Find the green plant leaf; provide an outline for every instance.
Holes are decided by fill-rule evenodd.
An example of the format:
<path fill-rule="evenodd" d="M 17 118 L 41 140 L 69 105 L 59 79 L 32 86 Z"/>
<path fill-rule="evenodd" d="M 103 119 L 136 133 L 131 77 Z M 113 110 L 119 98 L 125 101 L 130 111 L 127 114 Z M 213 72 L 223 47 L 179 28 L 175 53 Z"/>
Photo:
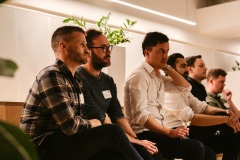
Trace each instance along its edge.
<path fill-rule="evenodd" d="M 80 18 L 76 16 L 72 16 L 71 18 L 67 18 L 63 20 L 63 23 L 67 23 L 72 22 L 72 23 L 77 25 L 86 29 L 86 22 L 83 18 L 83 17 Z"/>
<path fill-rule="evenodd" d="M 3 160 L 38 160 L 38 157 L 34 147 L 33 146 L 32 142 L 30 140 L 24 132 L 15 126 L 9 124 L 5 122 L 0 121 L 0 159 Z"/>
<path fill-rule="evenodd" d="M 13 61 L 8 59 L 4 59 L 0 58 L 0 75 L 3 76 L 14 77 L 14 75 L 17 69 L 18 69 L 18 65 Z"/>
<path fill-rule="evenodd" d="M 238 61 L 235 61 L 238 67 L 240 65 Z"/>
<path fill-rule="evenodd" d="M 127 30 L 125 29 L 128 29 L 134 26 L 137 22 L 138 21 L 132 21 L 128 19 L 126 19 L 126 23 L 123 23 L 124 29 L 121 25 L 119 28 L 120 29 L 112 29 L 112 28 L 108 23 L 109 20 L 111 15 L 111 12 L 110 12 L 106 15 L 108 16 L 102 16 L 96 23 L 100 31 L 102 31 L 105 36 L 107 37 L 110 44 L 117 45 L 121 43 L 130 42 L 130 38 L 126 37 Z M 86 22 L 83 18 L 83 17 L 80 19 L 75 16 L 75 18 L 73 15 L 73 17 L 65 19 L 63 22 L 66 23 L 72 22 L 75 24 L 79 25 L 81 27 L 85 27 L 86 29 Z"/>

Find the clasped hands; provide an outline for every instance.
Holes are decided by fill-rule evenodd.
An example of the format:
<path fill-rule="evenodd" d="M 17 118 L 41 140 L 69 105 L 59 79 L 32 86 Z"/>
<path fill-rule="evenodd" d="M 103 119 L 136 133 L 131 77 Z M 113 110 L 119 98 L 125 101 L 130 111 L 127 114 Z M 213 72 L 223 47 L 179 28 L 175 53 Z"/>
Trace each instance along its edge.
<path fill-rule="evenodd" d="M 234 129 L 234 133 L 235 133 L 240 131 L 240 124 L 239 119 L 232 111 L 228 110 L 226 112 L 229 116 L 229 118 L 227 124 L 228 125 Z"/>

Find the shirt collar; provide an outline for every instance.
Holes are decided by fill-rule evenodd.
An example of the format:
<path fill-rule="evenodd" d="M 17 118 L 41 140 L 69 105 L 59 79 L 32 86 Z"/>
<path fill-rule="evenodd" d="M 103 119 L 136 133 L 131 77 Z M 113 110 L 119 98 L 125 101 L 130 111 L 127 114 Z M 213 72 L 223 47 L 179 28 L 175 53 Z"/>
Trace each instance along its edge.
<path fill-rule="evenodd" d="M 56 59 L 55 63 L 58 65 L 61 70 L 61 72 L 62 70 L 64 74 L 68 76 L 73 78 L 72 72 L 68 69 L 68 68 L 61 60 L 57 59 Z M 77 76 L 79 78 L 80 77 L 77 73 L 76 75 L 76 71 L 74 76 Z"/>
<path fill-rule="evenodd" d="M 150 75 L 155 76 L 156 76 L 155 74 L 155 70 L 154 69 L 151 65 L 146 62 L 143 62 L 142 65 L 143 67 Z M 158 76 L 156 77 L 160 77 L 160 70 L 157 75 Z"/>
<path fill-rule="evenodd" d="M 208 95 L 214 98 L 220 98 L 221 96 L 217 94 L 212 94 L 214 93 L 207 92 Z"/>

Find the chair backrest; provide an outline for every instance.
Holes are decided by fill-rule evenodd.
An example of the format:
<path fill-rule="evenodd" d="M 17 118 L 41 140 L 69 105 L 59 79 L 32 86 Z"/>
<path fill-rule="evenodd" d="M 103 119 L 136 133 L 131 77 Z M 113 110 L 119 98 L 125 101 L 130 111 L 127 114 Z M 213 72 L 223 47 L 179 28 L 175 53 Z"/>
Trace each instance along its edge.
<path fill-rule="evenodd" d="M 0 102 L 0 120 L 6 121 L 7 122 L 16 126 L 19 126 L 20 124 L 20 119 L 22 111 L 23 105 L 25 103 L 21 102 Z"/>

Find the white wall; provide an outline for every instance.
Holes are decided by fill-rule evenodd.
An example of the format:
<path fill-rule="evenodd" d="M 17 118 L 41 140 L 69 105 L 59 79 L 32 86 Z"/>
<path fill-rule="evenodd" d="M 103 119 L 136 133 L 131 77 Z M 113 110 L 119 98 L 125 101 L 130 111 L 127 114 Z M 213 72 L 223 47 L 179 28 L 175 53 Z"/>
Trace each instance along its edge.
<path fill-rule="evenodd" d="M 0 77 L 0 86 L 1 90 L 0 95 L 0 101 L 24 101 L 27 95 L 29 89 L 34 81 L 35 77 L 42 68 L 53 63 L 54 61 L 54 56 L 50 46 L 50 37 L 55 29 L 63 25 L 62 20 L 65 18 L 47 14 L 3 6 L 0 6 L 0 17 L 1 21 L 0 30 L 0 57 L 3 58 L 12 59 L 18 64 L 19 68 L 16 73 L 14 78 Z M 218 62 L 214 62 L 214 55 L 218 52 L 211 48 L 216 48 L 220 49 L 224 47 L 221 40 L 208 37 L 169 26 L 142 19 L 135 17 L 128 17 L 128 15 L 112 11 L 112 15 L 110 23 L 117 26 L 121 25 L 125 18 L 129 18 L 133 20 L 137 20 L 136 30 L 143 32 L 154 31 L 160 31 L 168 35 L 172 39 L 170 43 L 170 53 L 177 52 L 182 52 L 185 56 L 190 55 L 202 54 L 205 61 L 206 61 L 207 65 L 213 67 Z M 129 32 L 128 36 L 132 38 L 131 43 L 121 44 L 120 46 L 125 47 L 126 52 L 125 59 L 125 77 L 143 61 L 143 57 L 141 48 L 141 44 L 145 34 L 134 32 Z M 76 10 L 72 10 L 67 7 L 63 12 L 72 12 L 66 17 L 69 17 L 75 13 L 90 20 L 98 20 L 103 15 L 105 15 L 110 11 L 105 9 L 94 6 L 79 3 L 78 12 Z M 124 83 L 119 81 L 115 78 L 116 83 Z M 223 54 L 229 56 L 228 52 Z M 120 63 L 115 65 L 121 67 Z M 89 27 L 95 25 L 88 24 Z M 118 91 L 122 90 L 118 87 Z M 40 6 L 42 4 L 38 2 Z M 193 44 L 199 44 L 197 45 L 191 45 Z M 233 52 L 230 49 L 229 52 Z"/>
<path fill-rule="evenodd" d="M 226 80 L 226 84 L 225 89 L 227 89 L 231 90 L 233 94 L 232 96 L 232 100 L 233 102 L 240 111 L 240 82 L 239 84 L 240 76 L 240 71 L 230 71 L 228 72 L 227 73 Z"/>

